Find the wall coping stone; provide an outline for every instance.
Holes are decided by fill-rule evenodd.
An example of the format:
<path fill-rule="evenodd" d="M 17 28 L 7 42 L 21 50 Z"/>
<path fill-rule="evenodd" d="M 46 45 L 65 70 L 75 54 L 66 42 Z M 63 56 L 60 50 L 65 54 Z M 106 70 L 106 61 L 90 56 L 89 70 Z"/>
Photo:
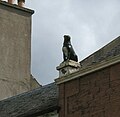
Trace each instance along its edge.
<path fill-rule="evenodd" d="M 62 77 L 55 79 L 56 84 L 59 84 L 67 82 L 74 79 L 79 78 L 83 76 L 91 73 L 105 68 L 118 63 L 120 62 L 120 55 L 119 55 L 112 57 L 104 60 L 96 64 L 91 65 L 84 68 L 81 67 L 80 70 L 75 72 Z"/>

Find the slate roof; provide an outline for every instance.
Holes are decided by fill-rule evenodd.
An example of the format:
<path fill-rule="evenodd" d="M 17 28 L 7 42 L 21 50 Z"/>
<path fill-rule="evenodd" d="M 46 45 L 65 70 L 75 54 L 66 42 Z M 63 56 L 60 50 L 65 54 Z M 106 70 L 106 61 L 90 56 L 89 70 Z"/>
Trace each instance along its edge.
<path fill-rule="evenodd" d="M 108 44 L 102 48 L 97 51 L 86 58 L 84 60 L 80 61 L 80 63 L 82 67 L 86 67 L 100 62 L 104 60 L 110 59 L 110 58 L 115 56 L 120 55 L 120 36 L 118 37 Z"/>
<path fill-rule="evenodd" d="M 31 117 L 34 117 L 35 115 L 39 115 L 56 110 L 58 109 L 58 88 L 56 84 L 55 83 L 51 83 L 51 84 L 44 86 L 40 88 L 38 88 L 29 92 L 24 93 L 7 99 L 0 101 L 0 117 L 30 117 L 31 114 Z"/>

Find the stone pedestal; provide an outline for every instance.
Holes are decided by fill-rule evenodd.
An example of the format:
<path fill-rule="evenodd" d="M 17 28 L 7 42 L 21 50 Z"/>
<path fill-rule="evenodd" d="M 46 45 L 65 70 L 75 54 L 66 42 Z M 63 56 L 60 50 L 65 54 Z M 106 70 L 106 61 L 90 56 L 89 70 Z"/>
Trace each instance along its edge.
<path fill-rule="evenodd" d="M 56 68 L 59 72 L 59 77 L 62 77 L 70 74 L 79 70 L 80 66 L 80 63 L 70 60 L 68 60 L 63 62 L 57 67 Z"/>

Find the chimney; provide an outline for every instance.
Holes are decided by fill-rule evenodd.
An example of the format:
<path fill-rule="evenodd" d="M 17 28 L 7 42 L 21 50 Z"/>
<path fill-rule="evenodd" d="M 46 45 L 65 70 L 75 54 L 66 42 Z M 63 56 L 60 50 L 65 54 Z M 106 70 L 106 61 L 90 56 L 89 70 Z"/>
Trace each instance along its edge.
<path fill-rule="evenodd" d="M 14 2 L 14 0 L 8 0 L 8 3 L 13 4 Z"/>
<path fill-rule="evenodd" d="M 18 6 L 23 7 L 25 6 L 25 0 L 18 0 Z"/>

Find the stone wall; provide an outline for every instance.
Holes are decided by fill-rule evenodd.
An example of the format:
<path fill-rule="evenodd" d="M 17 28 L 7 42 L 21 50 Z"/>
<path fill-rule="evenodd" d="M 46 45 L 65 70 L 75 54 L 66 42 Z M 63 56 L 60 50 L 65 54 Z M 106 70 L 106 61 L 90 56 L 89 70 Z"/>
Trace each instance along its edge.
<path fill-rule="evenodd" d="M 30 88 L 31 90 L 39 87 L 42 87 L 42 85 L 40 85 L 36 79 L 37 78 L 34 78 L 31 74 L 30 81 Z"/>
<path fill-rule="evenodd" d="M 95 72 L 89 74 L 70 81 L 63 83 L 59 85 L 59 104 L 60 108 L 59 117 L 120 117 L 120 110 L 119 112 L 120 106 L 120 63 L 116 63 L 118 64 L 113 65 Z"/>
<path fill-rule="evenodd" d="M 3 2 L 1 2 L 0 5 L 0 99 L 2 99 L 30 90 L 30 78 L 31 72 L 30 74 L 31 50 L 31 16 L 33 12 L 34 11 L 23 8 L 18 7 L 18 6 Z"/>

